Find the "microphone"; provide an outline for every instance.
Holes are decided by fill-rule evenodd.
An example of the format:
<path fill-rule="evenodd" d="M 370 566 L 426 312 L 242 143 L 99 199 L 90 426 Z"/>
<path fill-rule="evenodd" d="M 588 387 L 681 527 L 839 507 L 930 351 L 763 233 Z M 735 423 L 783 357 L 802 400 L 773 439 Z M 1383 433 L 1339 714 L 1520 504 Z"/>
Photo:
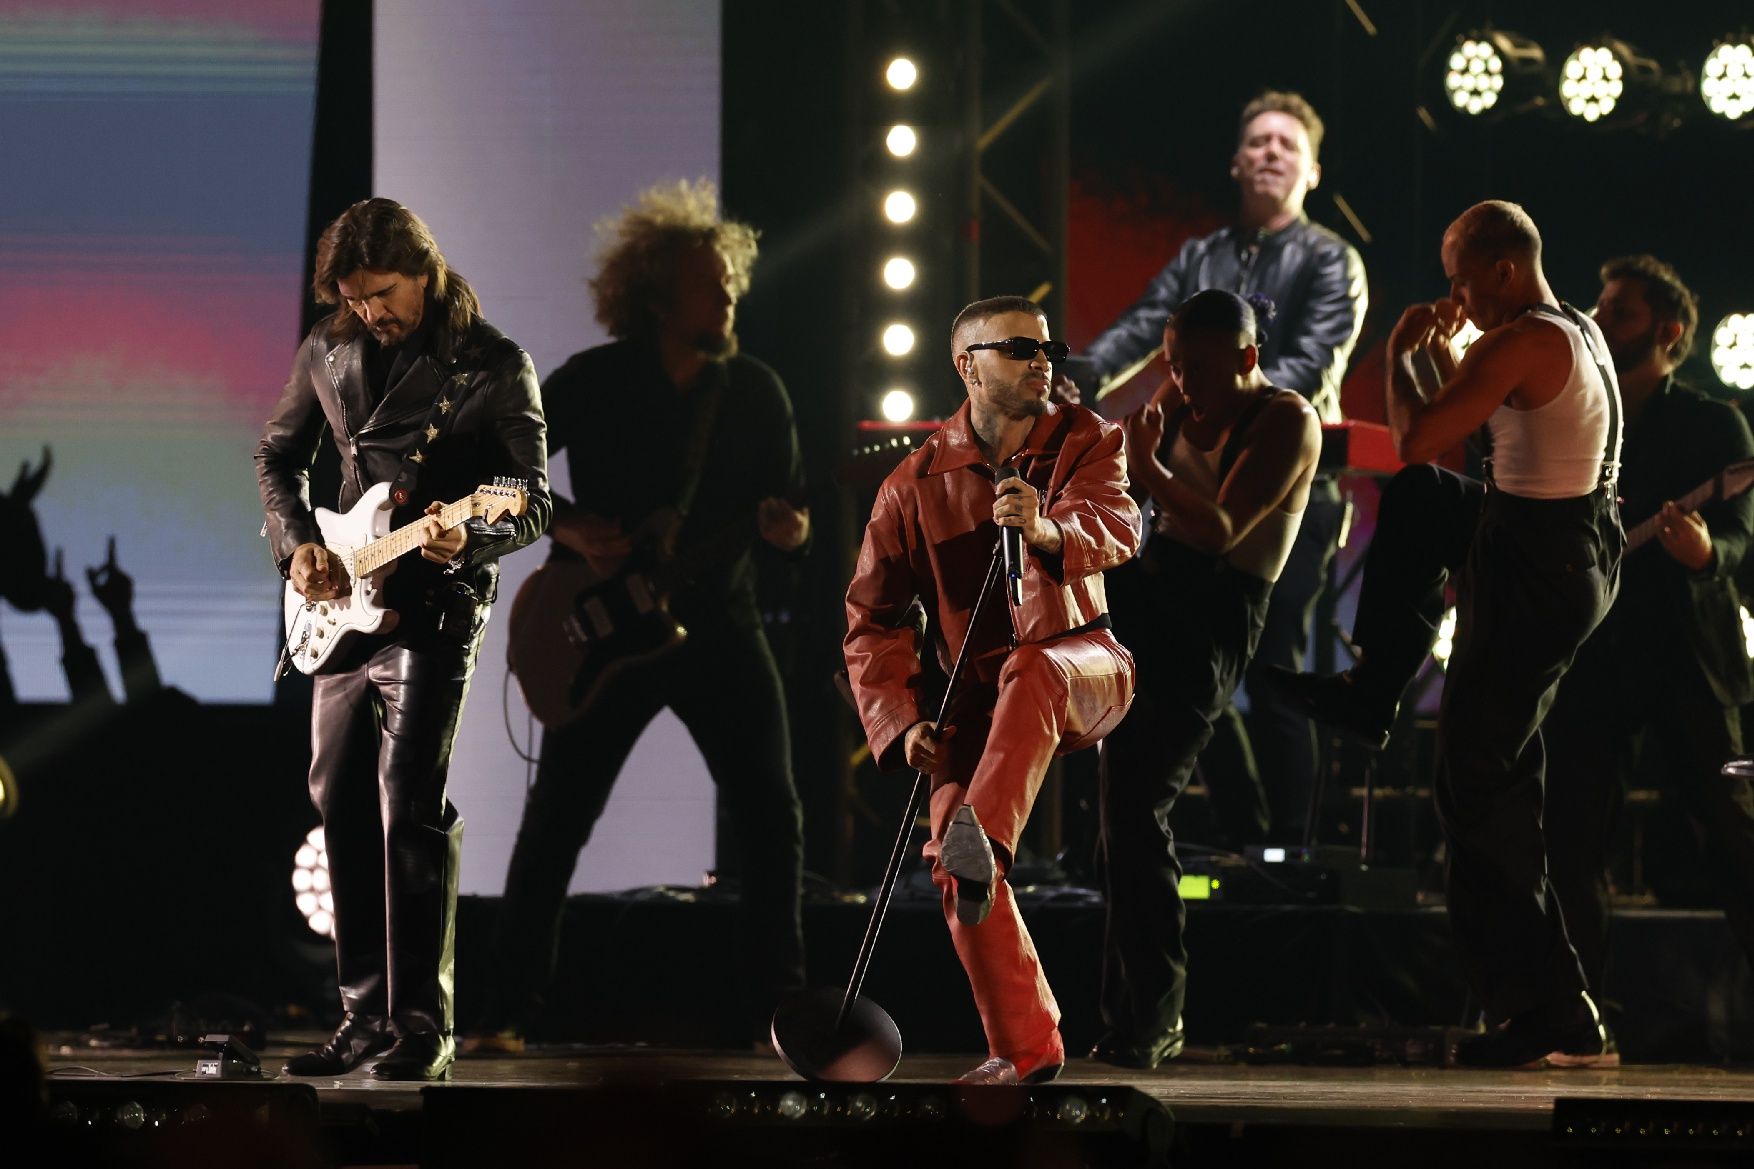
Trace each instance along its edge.
<path fill-rule="evenodd" d="M 1022 581 L 1024 569 L 1023 541 L 1021 527 L 1001 526 L 1003 563 L 1008 593 L 1013 606 L 1022 604 Z M 995 475 L 995 484 L 1002 484 L 1010 479 L 1018 477 L 1017 468 L 1006 466 L 998 469 Z"/>

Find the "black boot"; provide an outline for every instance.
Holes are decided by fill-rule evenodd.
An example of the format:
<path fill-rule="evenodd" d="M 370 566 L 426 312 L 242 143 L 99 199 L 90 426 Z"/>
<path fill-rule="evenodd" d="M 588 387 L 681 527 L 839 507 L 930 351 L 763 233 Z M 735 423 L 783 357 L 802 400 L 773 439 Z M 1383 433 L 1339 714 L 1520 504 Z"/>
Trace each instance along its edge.
<path fill-rule="evenodd" d="M 371 1073 L 374 1078 L 382 1080 L 413 1081 L 446 1079 L 457 1052 L 454 1041 L 449 1033 L 415 1032 L 403 1036 L 372 1066 Z"/>
<path fill-rule="evenodd" d="M 339 1076 L 352 1070 L 373 1056 L 390 1048 L 396 1041 L 384 1017 L 347 1013 L 330 1040 L 316 1049 L 291 1058 L 284 1066 L 285 1073 L 295 1076 Z"/>
<path fill-rule="evenodd" d="M 441 826 L 420 826 L 410 831 L 405 854 L 392 859 L 401 867 L 392 884 L 388 957 L 389 1014 L 393 1029 L 403 1039 L 418 1035 L 452 1036 L 454 1029 L 454 972 L 455 926 L 463 821 L 448 803 Z"/>
<path fill-rule="evenodd" d="M 1175 1059 L 1182 1051 L 1185 1044 L 1185 1029 L 1180 1019 L 1172 1027 L 1152 1035 L 1136 1036 L 1113 1030 L 1104 1033 L 1091 1050 L 1089 1058 L 1115 1066 L 1138 1069 L 1152 1069 L 1165 1061 Z"/>
<path fill-rule="evenodd" d="M 1560 1009 L 1531 1012 L 1484 1033 L 1459 1040 L 1455 1054 L 1456 1064 L 1467 1067 L 1520 1069 L 1547 1068 L 1609 1068 L 1621 1066 L 1620 1055 L 1588 994 L 1582 994 Z"/>

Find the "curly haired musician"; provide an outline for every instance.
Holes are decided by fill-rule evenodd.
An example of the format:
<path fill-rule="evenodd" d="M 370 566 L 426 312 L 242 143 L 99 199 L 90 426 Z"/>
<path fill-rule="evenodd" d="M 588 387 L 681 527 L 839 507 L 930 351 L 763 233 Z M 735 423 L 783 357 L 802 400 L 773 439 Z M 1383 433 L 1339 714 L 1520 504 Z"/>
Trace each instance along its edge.
<path fill-rule="evenodd" d="M 651 720 L 668 706 L 688 728 L 718 788 L 739 848 L 751 1036 L 763 1035 L 778 1000 L 804 983 L 801 921 L 802 814 L 793 779 L 783 685 L 756 608 L 753 548 L 759 540 L 786 554 L 803 554 L 810 537 L 810 514 L 786 501 L 803 494 L 802 464 L 789 399 L 775 371 L 739 350 L 733 319 L 758 251 L 754 229 L 719 216 L 715 188 L 705 180 L 654 187 L 598 230 L 606 240 L 600 271 L 591 283 L 599 320 L 616 341 L 575 354 L 543 384 L 551 452 L 569 451 L 572 499 L 556 499 L 556 557 L 583 558 L 595 577 L 610 579 L 627 569 L 650 570 L 687 639 L 673 651 L 620 668 L 572 721 L 549 720 L 508 872 L 497 939 L 500 992 L 486 1024 L 500 1032 L 495 1045 L 517 1049 L 523 1031 L 536 1021 L 555 966 L 560 918 L 571 874 L 630 752 Z"/>
<path fill-rule="evenodd" d="M 328 1043 L 287 1063 L 290 1074 L 331 1076 L 346 1073 L 380 1052 L 372 1074 L 389 1080 L 444 1077 L 453 1059 L 453 940 L 462 821 L 444 793 L 451 750 L 503 555 L 538 538 L 549 518 L 543 414 L 530 358 L 482 317 L 475 292 L 446 263 L 424 222 L 388 198 L 355 203 L 326 229 L 318 244 L 313 290 L 319 302 L 340 305 L 301 344 L 285 390 L 264 429 L 255 456 L 273 556 L 296 590 L 312 603 L 331 602 L 352 590 L 344 559 L 326 550 L 309 502 L 309 470 L 327 426 L 341 457 L 340 506 L 350 508 L 372 486 L 388 482 L 398 522 L 415 521 L 498 475 L 525 481 L 529 504 L 520 516 L 491 524 L 475 518 L 448 530 L 429 517 L 420 542 L 421 557 L 403 559 L 381 595 L 399 620 L 388 634 L 358 637 L 336 652 L 314 683 L 310 790 L 323 820 L 334 901 L 339 988 L 345 1017 Z"/>

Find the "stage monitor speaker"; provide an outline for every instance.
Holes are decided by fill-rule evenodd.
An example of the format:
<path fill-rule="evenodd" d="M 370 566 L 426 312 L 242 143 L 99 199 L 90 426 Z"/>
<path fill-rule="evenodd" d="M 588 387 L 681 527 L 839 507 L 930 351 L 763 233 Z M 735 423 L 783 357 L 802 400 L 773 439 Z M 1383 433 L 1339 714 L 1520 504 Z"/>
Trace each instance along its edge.
<path fill-rule="evenodd" d="M 1036 1166 L 1166 1166 L 1173 1119 L 1163 1104 L 1130 1087 L 1073 1084 L 1030 1087 L 981 1087 L 917 1083 L 830 1085 L 790 1081 L 704 1081 L 663 1084 L 610 1084 L 583 1088 L 429 1087 L 423 1090 L 423 1169 L 555 1169 L 593 1165 L 627 1165 L 647 1169 L 731 1165 L 892 1168 L 907 1164 Z"/>
<path fill-rule="evenodd" d="M 314 1169 L 329 1165 L 321 1144 L 316 1090 L 309 1084 L 152 1081 L 110 1078 L 94 1081 L 50 1080 L 45 1138 L 68 1165 L 93 1164 L 144 1169 Z"/>

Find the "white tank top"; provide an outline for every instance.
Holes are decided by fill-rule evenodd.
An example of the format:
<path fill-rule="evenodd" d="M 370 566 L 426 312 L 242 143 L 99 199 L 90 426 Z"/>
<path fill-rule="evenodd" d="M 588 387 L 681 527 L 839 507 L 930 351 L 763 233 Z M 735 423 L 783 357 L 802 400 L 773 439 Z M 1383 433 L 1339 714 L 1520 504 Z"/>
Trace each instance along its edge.
<path fill-rule="evenodd" d="M 1602 464 L 1610 427 L 1609 394 L 1615 395 L 1617 414 L 1619 391 L 1612 365 L 1604 365 L 1608 384 L 1603 384 L 1602 374 L 1578 325 L 1569 319 L 1534 313 L 1537 319 L 1563 331 L 1571 345 L 1572 369 L 1563 388 L 1550 402 L 1533 410 L 1500 406 L 1487 420 L 1492 440 L 1491 477 L 1494 486 L 1510 495 L 1535 499 L 1571 499 L 1589 494 L 1602 482 Z M 1593 318 L 1581 317 L 1598 353 L 1607 354 L 1607 344 Z M 1620 457 L 1618 434 L 1609 459 L 1616 467 Z"/>
<path fill-rule="evenodd" d="M 1223 559 L 1231 567 L 1268 582 L 1275 582 L 1281 574 L 1302 521 L 1305 508 L 1292 513 L 1276 507 L 1265 515 Z M 1207 499 L 1216 500 L 1220 484 L 1218 472 L 1224 444 L 1211 451 L 1196 449 L 1179 431 L 1171 440 L 1163 462 L 1170 472 Z M 1181 540 L 1173 520 L 1159 508 L 1157 521 L 1161 531 L 1173 539 Z"/>

